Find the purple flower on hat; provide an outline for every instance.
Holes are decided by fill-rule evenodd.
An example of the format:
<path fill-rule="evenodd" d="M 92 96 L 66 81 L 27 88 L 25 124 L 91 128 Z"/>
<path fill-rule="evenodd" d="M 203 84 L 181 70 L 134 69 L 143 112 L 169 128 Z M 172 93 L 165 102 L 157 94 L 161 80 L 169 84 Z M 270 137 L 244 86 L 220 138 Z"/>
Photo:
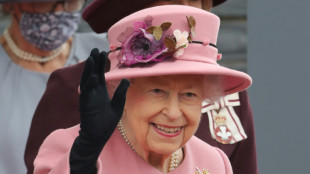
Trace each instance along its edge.
<path fill-rule="evenodd" d="M 122 56 L 120 62 L 121 64 L 129 66 L 133 64 L 140 63 L 144 63 L 153 61 L 155 62 L 160 61 L 166 57 L 168 56 L 162 54 L 167 51 L 167 49 L 162 38 L 158 40 L 155 39 L 153 34 L 148 33 L 146 30 L 149 27 L 143 22 L 138 22 L 134 24 L 134 31 L 125 41 L 122 45 Z"/>

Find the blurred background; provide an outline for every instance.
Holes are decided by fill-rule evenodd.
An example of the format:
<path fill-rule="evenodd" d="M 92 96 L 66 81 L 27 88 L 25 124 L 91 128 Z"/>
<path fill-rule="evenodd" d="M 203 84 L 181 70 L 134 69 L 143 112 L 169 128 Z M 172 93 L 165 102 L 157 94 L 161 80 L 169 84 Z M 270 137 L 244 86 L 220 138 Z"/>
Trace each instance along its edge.
<path fill-rule="evenodd" d="M 222 21 L 221 25 L 221 29 L 218 42 L 218 46 L 221 53 L 224 55 L 221 63 L 233 68 L 245 71 L 246 69 L 246 12 L 247 14 L 246 7 L 246 0 L 229 0 L 218 7 L 214 8 L 213 12 L 220 16 Z M 4 15 L 5 14 L 0 14 L 0 32 L 1 34 L 7 25 L 8 27 L 8 16 Z M 90 32 L 92 31 L 86 22 L 83 21 L 79 27 L 78 32 Z M 88 0 L 89 4 L 92 0 Z"/>
<path fill-rule="evenodd" d="M 248 73 L 253 77 L 253 85 L 249 88 L 249 92 L 255 120 L 257 148 L 258 155 L 259 169 L 262 174 L 310 174 L 310 109 L 310 51 L 310 0 L 247 0 L 247 67 Z"/>
<path fill-rule="evenodd" d="M 249 73 L 253 79 L 253 84 L 249 89 L 249 93 L 255 121 L 258 162 L 260 174 L 306 174 L 310 173 L 310 77 L 310 0 L 300 0 L 296 1 L 288 0 L 229 0 L 220 6 L 213 9 L 212 12 L 220 16 L 221 20 L 221 25 L 218 42 L 218 47 L 223 56 L 219 63 L 225 66 Z M 8 16 L 0 13 L 0 34 L 8 24 Z M 79 28 L 79 32 L 89 32 L 92 31 L 84 21 Z"/>

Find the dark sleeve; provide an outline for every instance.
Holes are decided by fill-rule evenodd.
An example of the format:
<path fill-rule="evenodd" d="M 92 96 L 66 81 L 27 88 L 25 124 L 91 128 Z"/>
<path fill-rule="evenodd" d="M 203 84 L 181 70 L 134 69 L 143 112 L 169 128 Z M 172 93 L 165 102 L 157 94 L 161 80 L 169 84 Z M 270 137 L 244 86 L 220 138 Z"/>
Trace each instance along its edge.
<path fill-rule="evenodd" d="M 257 158 L 256 151 L 255 135 L 254 126 L 254 120 L 251 107 L 250 104 L 247 91 L 239 92 L 240 102 L 242 104 L 234 109 L 239 117 L 243 127 L 247 135 L 247 139 L 244 140 L 239 142 L 236 147 L 234 151 L 229 158 L 233 167 L 233 172 L 237 174 L 258 174 Z"/>
<path fill-rule="evenodd" d="M 57 70 L 52 73 L 48 81 L 46 89 L 38 105 L 34 115 L 32 121 L 28 138 L 26 146 L 24 158 L 27 169 L 27 174 L 32 174 L 34 169 L 33 163 L 36 156 L 41 145 L 46 137 L 52 132 L 57 129 L 63 128 L 67 128 L 75 125 L 79 123 L 78 102 L 78 87 L 80 83 L 80 79 L 83 69 L 85 63 L 83 62 L 72 66 Z"/>
<path fill-rule="evenodd" d="M 246 139 L 234 144 L 222 144 L 213 139 L 210 132 L 209 123 L 208 117 L 206 113 L 202 115 L 201 121 L 198 129 L 195 135 L 199 138 L 211 145 L 219 148 L 224 151 L 229 158 L 232 165 L 233 171 L 236 174 L 258 174 L 258 172 L 255 138 L 254 125 L 253 116 L 248 96 L 247 91 L 243 91 L 239 93 L 240 105 L 241 106 L 233 107 L 240 120 L 245 132 L 247 135 L 247 139 Z"/>

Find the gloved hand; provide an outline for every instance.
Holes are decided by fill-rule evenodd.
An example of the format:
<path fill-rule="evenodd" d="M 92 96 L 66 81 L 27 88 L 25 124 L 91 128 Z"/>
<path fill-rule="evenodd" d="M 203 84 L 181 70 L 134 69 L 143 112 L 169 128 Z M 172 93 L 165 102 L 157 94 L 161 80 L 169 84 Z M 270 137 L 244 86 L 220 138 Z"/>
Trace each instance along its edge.
<path fill-rule="evenodd" d="M 129 86 L 129 81 L 124 79 L 121 82 L 114 94 L 112 100 L 110 100 L 107 90 L 104 73 L 105 65 L 108 59 L 107 52 L 100 52 L 96 48 L 92 50 L 90 55 L 86 62 L 81 79 L 80 88 L 81 91 L 79 103 L 80 105 L 79 109 L 80 115 L 80 130 L 79 135 L 75 140 L 71 149 L 70 156 L 70 173 L 75 174 L 79 173 L 83 174 L 96 173 L 96 167 L 95 167 L 97 159 L 104 146 L 114 131 L 123 113 L 127 90 Z"/>

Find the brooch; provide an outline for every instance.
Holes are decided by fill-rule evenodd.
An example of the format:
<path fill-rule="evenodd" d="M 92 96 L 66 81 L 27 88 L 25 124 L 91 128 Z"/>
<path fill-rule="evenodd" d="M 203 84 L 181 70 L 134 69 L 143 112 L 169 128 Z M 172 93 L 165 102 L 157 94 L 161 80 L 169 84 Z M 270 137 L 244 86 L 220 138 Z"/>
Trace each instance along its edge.
<path fill-rule="evenodd" d="M 218 141 L 223 144 L 229 144 L 231 142 L 232 138 L 232 134 L 228 127 L 227 128 L 226 120 L 227 120 L 225 115 L 216 115 L 214 119 L 216 125 L 215 132 L 216 137 L 217 141 Z"/>

